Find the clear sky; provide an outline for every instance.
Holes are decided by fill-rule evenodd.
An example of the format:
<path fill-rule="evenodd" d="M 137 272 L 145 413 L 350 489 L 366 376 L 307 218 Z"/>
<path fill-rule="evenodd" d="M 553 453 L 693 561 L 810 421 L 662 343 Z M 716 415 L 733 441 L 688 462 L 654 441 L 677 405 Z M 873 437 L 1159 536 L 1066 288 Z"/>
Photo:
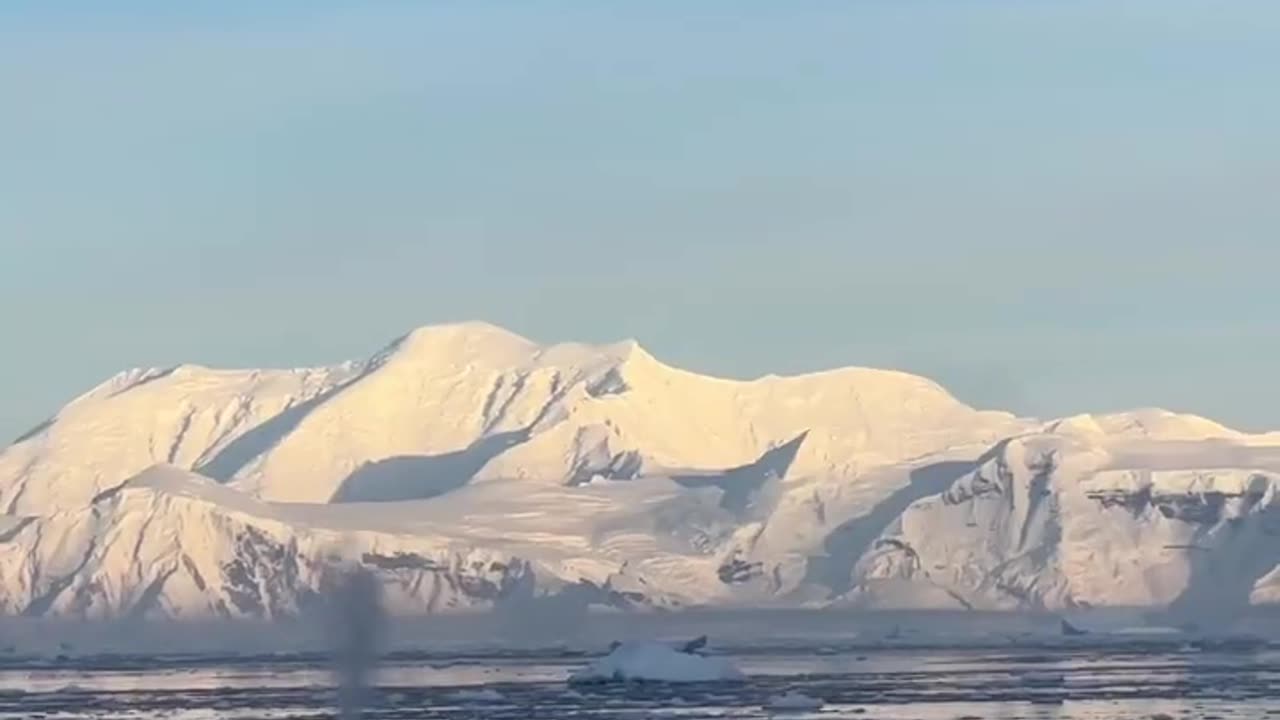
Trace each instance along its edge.
<path fill-rule="evenodd" d="M 699 371 L 742 377 L 850 364 L 897 367 L 928 374 L 974 404 L 1045 415 L 1156 405 L 1208 415 L 1241 427 L 1280 428 L 1280 296 L 1280 1 L 1266 0 L 892 0 L 812 2 L 448 2 L 223 2 L 6 0 L 0 10 L 0 432 L 11 438 L 116 370 L 189 361 L 222 366 L 297 366 L 365 356 L 414 325 L 482 318 L 542 341 L 637 339 L 663 360 Z"/>

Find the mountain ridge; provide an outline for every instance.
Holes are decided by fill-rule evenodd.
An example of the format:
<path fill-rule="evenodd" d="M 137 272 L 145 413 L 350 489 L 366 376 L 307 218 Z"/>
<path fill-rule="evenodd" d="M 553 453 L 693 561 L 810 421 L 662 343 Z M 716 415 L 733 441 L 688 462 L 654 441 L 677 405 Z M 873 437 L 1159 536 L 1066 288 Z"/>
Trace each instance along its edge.
<path fill-rule="evenodd" d="M 343 484 L 366 463 L 396 458 L 471 453 L 470 460 L 492 464 L 487 473 L 559 478 L 576 470 L 583 473 L 645 446 L 655 467 L 730 467 L 755 461 L 773 442 L 785 442 L 814 423 L 855 430 L 844 437 L 857 437 L 880 425 L 867 420 L 845 421 L 823 396 L 841 392 L 855 415 L 867 399 L 877 406 L 896 404 L 886 414 L 913 417 L 948 412 L 968 419 L 969 409 L 932 381 L 904 373 L 857 368 L 748 381 L 709 378 L 660 363 L 633 341 L 597 346 L 572 343 L 541 346 L 488 324 L 469 323 L 416 329 L 365 360 L 328 367 L 285 370 L 209 370 L 187 364 L 164 370 L 135 370 L 119 374 L 68 404 L 47 426 L 23 442 L 37 443 L 44 439 L 74 444 L 77 438 L 94 437 L 96 465 L 108 468 L 117 483 L 155 463 L 174 464 L 239 483 L 269 499 L 321 502 L 340 496 Z M 74 469 L 61 468 L 51 502 L 82 502 L 112 482 L 106 477 L 73 478 Z M 109 439 L 125 446 L 144 429 L 153 434 L 146 446 L 119 449 L 132 457 L 111 468 L 100 447 Z M 0 489 L 0 506 L 13 513 L 40 506 L 40 496 Z M 933 448 L 929 442 L 893 448 L 865 436 L 856 442 L 896 457 Z M 676 433 L 658 426 L 688 421 L 682 435 L 712 436 L 711 448 L 693 448 Z M 274 485 L 270 478 L 305 472 L 314 476 L 310 487 Z M 577 455 L 556 461 L 547 446 L 587 445 Z M 1000 428 L 1017 422 L 1011 415 L 992 413 L 973 417 Z M 483 446 L 480 442 L 498 434 L 532 449 Z M 761 427 L 790 414 L 786 428 Z M 893 431 L 915 432 L 904 419 Z M 822 417 L 799 417 L 817 407 Z M 833 442 L 815 431 L 815 442 Z M 940 433 L 948 423 L 932 422 Z"/>
<path fill-rule="evenodd" d="M 1280 473 L 1280 434 L 1249 435 L 1200 417 L 1153 409 L 1042 421 L 967 407 L 934 381 L 906 373 L 857 367 L 749 380 L 713 378 L 663 364 L 636 342 L 541 345 L 485 322 L 415 328 L 364 359 L 328 367 L 275 370 L 213 370 L 194 365 L 124 371 L 83 394 L 0 454 L 0 612 L 35 615 L 277 617 L 303 612 L 338 566 L 355 563 L 371 568 L 389 590 L 398 613 L 520 608 L 536 601 L 625 608 L 850 604 L 871 607 L 1051 608 L 1136 601 L 1206 611 L 1204 568 L 1186 538 L 1264 559 L 1220 564 L 1231 604 L 1280 601 L 1280 578 L 1268 550 L 1280 506 L 1270 485 Z M 1111 568 L 1112 585 L 1092 571 L 1090 563 Z"/>

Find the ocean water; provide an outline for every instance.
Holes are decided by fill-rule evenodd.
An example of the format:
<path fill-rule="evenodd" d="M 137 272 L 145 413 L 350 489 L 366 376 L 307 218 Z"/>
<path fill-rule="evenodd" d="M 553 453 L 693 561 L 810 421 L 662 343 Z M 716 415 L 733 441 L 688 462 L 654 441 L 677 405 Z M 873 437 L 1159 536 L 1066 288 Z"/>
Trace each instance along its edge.
<path fill-rule="evenodd" d="M 384 660 L 363 700 L 363 718 L 532 720 L 538 718 L 612 720 L 651 718 L 851 718 L 909 720 L 1051 718 L 1069 720 L 1280 718 L 1280 650 L 1266 644 L 1244 647 L 1059 646 L 1000 648 L 861 648 L 799 643 L 784 648 L 744 645 L 724 651 L 750 677 L 746 682 L 687 685 L 632 684 L 598 687 L 570 687 L 567 676 L 590 660 L 586 652 L 557 649 L 474 652 L 399 652 Z M 328 660 L 321 654 L 243 656 L 223 653 L 7 659 L 0 662 L 0 718 L 165 718 L 169 720 L 337 717 L 334 679 Z M 765 709 L 771 698 L 793 689 L 826 702 L 822 710 L 776 714 Z"/>

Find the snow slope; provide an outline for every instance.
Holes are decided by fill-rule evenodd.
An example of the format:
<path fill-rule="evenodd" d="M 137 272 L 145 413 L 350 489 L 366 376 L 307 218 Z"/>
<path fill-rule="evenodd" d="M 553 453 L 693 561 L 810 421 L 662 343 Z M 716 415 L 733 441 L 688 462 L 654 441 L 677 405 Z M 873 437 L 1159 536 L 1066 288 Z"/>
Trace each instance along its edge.
<path fill-rule="evenodd" d="M 705 377 L 664 365 L 634 343 L 541 346 L 492 326 L 474 323 L 420 328 L 365 360 L 326 369 L 222 372 L 193 366 L 125 372 L 78 398 L 0 455 L 0 612 L 31 615 L 276 617 L 306 612 L 336 570 L 355 562 L 375 571 L 395 612 L 413 614 L 471 607 L 521 613 L 553 608 L 823 604 L 1059 608 L 1093 605 L 1175 605 L 1190 612 L 1280 599 L 1271 514 L 1274 478 L 1280 477 L 1280 435 L 1245 435 L 1204 419 L 1156 410 L 1040 422 L 971 409 L 928 380 L 903 373 L 855 368 L 742 382 Z M 1229 604 L 1205 590 L 1230 586 Z"/>
<path fill-rule="evenodd" d="M 349 533 L 273 507 L 178 469 L 157 467 L 100 496 L 88 506 L 20 521 L 3 535 L 8 550 L 0 557 L 0 611 L 10 614 L 92 617 L 280 617 L 303 613 L 347 562 L 361 562 L 380 569 L 391 608 L 431 612 L 525 591 L 534 578 L 531 566 L 502 553 L 467 546 L 427 534 L 408 536 L 375 532 Z"/>
<path fill-rule="evenodd" d="M 1051 431 L 1018 436 L 995 446 L 978 466 L 950 484 L 946 491 L 911 504 L 877 539 L 857 567 L 858 586 L 849 594 L 854 601 L 875 604 L 883 597 L 935 598 L 941 605 L 999 608 L 1084 608 L 1100 606 L 1168 607 L 1198 617 L 1207 613 L 1226 614 L 1249 604 L 1280 600 L 1280 505 L 1276 498 L 1280 474 L 1280 446 L 1232 442 L 1221 438 L 1190 441 L 1180 431 L 1174 440 L 1133 439 L 1097 431 L 1097 427 L 1058 425 Z"/>

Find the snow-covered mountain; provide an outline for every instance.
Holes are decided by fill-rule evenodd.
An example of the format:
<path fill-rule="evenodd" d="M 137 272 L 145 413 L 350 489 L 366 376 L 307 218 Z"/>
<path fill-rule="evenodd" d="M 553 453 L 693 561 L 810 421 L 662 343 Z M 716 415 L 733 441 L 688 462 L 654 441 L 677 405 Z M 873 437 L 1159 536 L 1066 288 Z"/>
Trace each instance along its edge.
<path fill-rule="evenodd" d="M 286 371 L 220 371 L 191 366 L 125 372 L 78 398 L 0 455 L 0 613 L 85 616 L 282 616 L 303 612 L 339 567 L 357 561 L 379 574 L 394 610 L 408 614 L 467 608 L 527 609 L 542 603 L 625 607 L 850 603 L 875 606 L 1064 607 L 1118 604 L 1199 606 L 1218 602 L 1206 587 L 1230 587 L 1231 603 L 1280 600 L 1273 482 L 1280 477 L 1280 436 L 1247 436 L 1198 417 L 1151 411 L 1043 423 L 969 408 L 928 380 L 903 373 L 855 368 L 743 382 L 704 377 L 664 365 L 635 344 L 541 346 L 490 325 L 461 324 L 415 330 L 367 360 L 330 368 Z"/>
<path fill-rule="evenodd" d="M 1217 439 L 1152 441 L 1108 434 L 1088 418 L 1001 442 L 941 493 L 915 503 L 893 521 L 859 560 L 852 599 L 866 603 L 947 596 L 957 607 L 1038 608 L 1084 608 L 1100 606 L 1165 607 L 1195 616 L 1280 600 L 1280 501 L 1280 446 Z"/>

